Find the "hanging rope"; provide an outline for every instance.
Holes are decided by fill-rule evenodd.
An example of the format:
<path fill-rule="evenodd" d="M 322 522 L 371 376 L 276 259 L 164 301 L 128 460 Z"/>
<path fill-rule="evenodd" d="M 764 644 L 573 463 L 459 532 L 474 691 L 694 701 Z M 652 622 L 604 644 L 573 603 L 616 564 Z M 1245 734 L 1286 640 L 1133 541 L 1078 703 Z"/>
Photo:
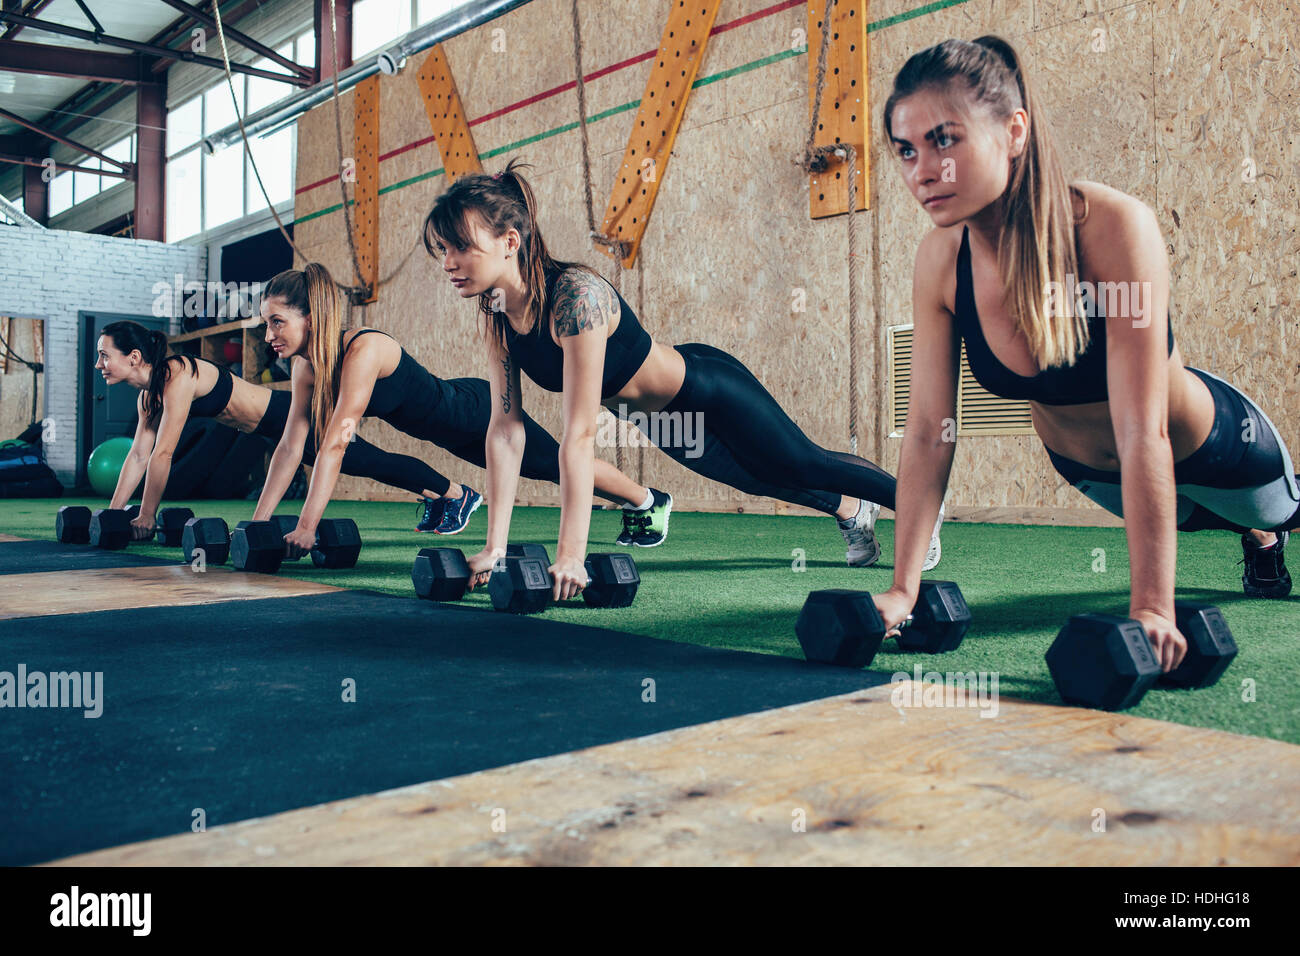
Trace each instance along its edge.
<path fill-rule="evenodd" d="M 310 261 L 296 245 L 270 199 L 251 149 L 240 106 L 233 85 L 233 79 L 219 6 L 217 3 L 214 8 L 216 22 L 229 90 L 231 94 L 245 152 L 248 158 L 264 200 L 271 211 L 282 236 L 298 258 L 305 262 Z M 360 305 L 364 316 L 369 309 L 366 303 L 371 291 L 361 276 L 359 258 L 355 245 L 346 189 L 340 174 L 339 182 L 342 195 L 347 237 L 358 285 L 352 286 L 336 281 L 336 286 L 347 294 L 350 305 Z M 342 166 L 342 143 L 340 93 L 338 85 L 337 24 L 335 13 L 335 0 L 331 0 L 331 20 L 332 24 L 334 73 L 333 78 L 337 149 L 340 171 Z M 418 233 L 413 243 L 397 267 L 389 275 L 377 281 L 374 291 L 384 287 L 402 272 L 421 243 Z"/>
<path fill-rule="evenodd" d="M 839 143 L 817 146 L 816 140 L 824 92 L 829 48 L 831 40 L 832 7 L 836 0 L 827 0 L 822 16 L 821 37 L 816 72 L 813 110 L 808 137 L 801 158 L 796 162 L 809 174 L 824 174 L 830 166 L 829 157 L 833 155 L 846 161 L 848 178 L 848 203 L 847 226 L 848 235 L 849 327 L 849 423 L 850 451 L 856 455 L 858 444 L 857 418 L 858 398 L 858 290 L 857 267 L 858 260 L 856 203 L 857 199 L 857 152 L 851 144 Z"/>
<path fill-rule="evenodd" d="M 361 296 L 353 298 L 360 303 L 370 298 L 370 289 L 363 276 L 355 243 L 352 221 L 346 187 L 341 172 L 343 160 L 343 144 L 341 128 L 341 109 L 338 79 L 339 66 L 338 59 L 338 39 L 336 5 L 336 0 L 330 0 L 330 14 L 332 41 L 331 46 L 333 66 L 332 77 L 338 168 L 340 172 L 338 178 L 345 221 L 345 229 L 357 286 L 353 294 L 359 292 Z M 356 98 L 354 94 L 354 107 Z"/>
<path fill-rule="evenodd" d="M 260 190 L 281 234 L 296 256 L 304 262 L 311 261 L 298 247 L 287 231 L 281 218 L 270 198 L 253 156 L 240 105 L 233 84 L 233 79 L 219 2 L 213 7 L 228 87 L 232 100 L 245 154 L 248 158 Z M 359 295 L 365 297 L 366 288 L 346 285 L 335 280 L 336 286 L 347 294 L 350 304 L 358 300 Z M 335 77 L 335 104 L 338 109 L 338 98 L 337 77 Z M 350 218 L 348 222 L 348 244 L 352 244 Z M 335 33 L 335 62 L 337 75 L 337 33 Z M 347 198 L 344 194 L 344 209 L 347 210 Z M 339 146 L 341 169 L 341 138 Z M 360 278 L 359 266 L 356 274 Z M 334 0 L 330 0 L 332 9 Z M 342 179 L 340 175 L 340 184 L 342 188 Z"/>
<path fill-rule="evenodd" d="M 614 250 L 614 270 L 611 283 L 621 296 L 621 276 L 624 270 L 623 261 L 631 252 L 631 242 L 611 239 L 597 230 L 593 203 L 592 178 L 582 55 L 583 49 L 579 21 L 578 0 L 572 0 L 571 11 L 574 48 L 575 82 L 579 107 L 583 172 L 582 176 L 589 238 L 596 243 Z M 619 423 L 620 439 L 615 446 L 615 465 L 621 471 L 625 471 L 624 443 L 620 438 L 626 434 L 626 424 Z M 644 303 L 638 298 L 638 315 Z M 639 270 L 641 266 L 639 255 L 636 262 Z"/>
<path fill-rule="evenodd" d="M 583 166 L 583 183 L 585 195 L 589 236 L 595 243 L 614 249 L 616 261 L 621 271 L 622 261 L 631 253 L 631 243 L 627 241 L 610 239 L 597 230 L 594 211 L 591 178 L 590 148 L 587 125 L 587 115 L 582 57 L 583 47 L 579 23 L 578 0 L 572 0 L 571 8 L 574 49 L 575 80 L 579 107 Z"/>

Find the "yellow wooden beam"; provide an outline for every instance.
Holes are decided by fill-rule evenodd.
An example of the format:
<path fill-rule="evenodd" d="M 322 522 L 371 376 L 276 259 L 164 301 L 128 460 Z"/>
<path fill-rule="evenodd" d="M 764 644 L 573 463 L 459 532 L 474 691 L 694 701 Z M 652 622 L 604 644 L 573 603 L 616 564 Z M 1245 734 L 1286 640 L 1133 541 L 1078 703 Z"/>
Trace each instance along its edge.
<path fill-rule="evenodd" d="M 371 76 L 357 85 L 355 94 L 354 139 L 356 182 L 354 234 L 363 282 L 369 286 L 370 292 L 366 302 L 376 301 L 379 272 L 379 159 L 380 143 L 379 76 Z"/>
<path fill-rule="evenodd" d="M 435 137 L 445 173 L 449 182 L 463 175 L 483 172 L 482 167 L 456 83 L 441 44 L 432 47 L 418 71 L 418 82 L 424 101 L 430 124 Z"/>
<path fill-rule="evenodd" d="M 822 102 L 814 144 L 818 146 L 847 143 L 856 149 L 857 190 L 856 207 L 860 211 L 870 207 L 869 184 L 870 157 L 866 147 L 869 112 L 868 56 L 867 51 L 867 0 L 809 0 L 807 22 L 810 114 L 814 104 L 818 61 L 821 42 L 823 12 L 828 2 L 832 2 L 831 41 L 827 62 Z M 831 156 L 827 170 L 810 174 L 810 214 L 815 220 L 848 212 L 848 160 Z"/>
<path fill-rule="evenodd" d="M 602 233 L 609 238 L 629 242 L 630 250 L 622 263 L 629 268 L 633 265 L 661 182 L 666 172 L 673 145 L 721 0 L 684 0 L 672 6 L 655 61 L 637 113 L 621 167 L 602 224 Z M 606 247 L 601 247 L 606 254 L 614 256 L 616 252 Z"/>

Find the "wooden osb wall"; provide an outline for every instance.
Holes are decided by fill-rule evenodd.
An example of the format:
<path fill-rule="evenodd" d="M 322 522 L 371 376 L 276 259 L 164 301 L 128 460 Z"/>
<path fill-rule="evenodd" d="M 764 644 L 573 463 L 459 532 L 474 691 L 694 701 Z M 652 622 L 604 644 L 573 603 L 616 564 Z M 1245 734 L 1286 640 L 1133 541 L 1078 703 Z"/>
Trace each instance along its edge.
<path fill-rule="evenodd" d="M 1171 253 L 1173 324 L 1187 361 L 1230 379 L 1259 402 L 1294 450 L 1300 448 L 1297 384 L 1295 288 L 1300 242 L 1295 116 L 1300 115 L 1300 74 L 1293 69 L 1300 29 L 1278 2 L 1165 0 L 871 0 L 870 21 L 872 209 L 861 215 L 863 306 L 862 454 L 896 471 L 900 440 L 888 438 L 884 340 L 886 327 L 911 321 L 911 264 L 929 219 L 909 196 L 880 137 L 880 109 L 905 58 L 941 39 L 995 32 L 1015 43 L 1033 73 L 1070 177 L 1102 181 L 1137 196 L 1156 210 Z M 803 2 L 723 0 L 704 61 L 692 96 L 643 246 L 644 324 L 656 338 L 673 344 L 704 340 L 744 360 L 816 443 L 841 450 L 848 445 L 845 218 L 809 221 L 807 179 L 793 163 L 807 126 L 807 61 L 792 45 L 807 23 Z M 568 0 L 537 0 L 444 45 L 472 124 L 486 169 L 494 172 L 515 155 L 532 163 L 544 234 L 557 256 L 585 261 L 611 277 L 613 264 L 585 238 L 579 133 L 566 127 L 577 119 Z M 960 439 L 948 499 L 957 517 L 1107 524 L 1108 517 L 1059 480 L 1035 438 L 981 437 Z M 415 81 L 418 62 L 381 85 L 381 276 L 390 274 L 415 242 L 423 215 L 446 184 Z M 421 249 L 365 313 L 364 322 L 392 333 L 439 377 L 486 374 L 472 305 L 461 301 Z M 299 121 L 297 238 L 304 251 L 347 280 L 352 274 L 339 205 L 333 105 L 326 103 Z M 650 65 L 641 59 L 587 83 L 588 115 L 627 106 L 590 126 L 597 217 L 607 200 Z M 669 0 L 605 3 L 582 0 L 581 11 L 588 75 L 656 49 Z M 696 476 L 652 450 L 630 450 L 627 470 L 695 508 L 797 511 L 779 502 L 756 501 Z M 481 471 L 369 420 L 362 434 L 392 450 L 423 455 L 440 471 L 482 487 Z M 527 383 L 524 407 L 558 437 L 559 399 Z M 339 493 L 359 497 L 403 497 L 372 482 L 344 478 Z M 524 481 L 522 502 L 556 504 L 556 487 Z M 341 101 L 344 135 L 352 129 L 352 95 Z M 624 296 L 636 306 L 636 272 L 624 275 Z M 796 289 L 806 289 L 807 313 L 791 312 Z"/>

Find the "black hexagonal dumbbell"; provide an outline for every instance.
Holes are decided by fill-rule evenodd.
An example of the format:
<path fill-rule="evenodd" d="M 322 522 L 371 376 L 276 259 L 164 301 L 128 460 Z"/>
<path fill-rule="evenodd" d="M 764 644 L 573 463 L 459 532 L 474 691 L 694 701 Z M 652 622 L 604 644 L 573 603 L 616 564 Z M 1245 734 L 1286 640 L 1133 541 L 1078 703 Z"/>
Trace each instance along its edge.
<path fill-rule="evenodd" d="M 1188 651 L 1180 665 L 1168 674 L 1163 674 L 1155 649 L 1141 624 L 1135 620 L 1106 614 L 1075 615 L 1061 630 L 1046 654 L 1046 662 L 1061 697 L 1068 704 L 1111 711 L 1132 708 L 1157 681 L 1163 685 L 1190 688 L 1209 686 L 1217 681 L 1238 651 L 1235 642 L 1218 608 L 1198 602 L 1175 601 L 1175 623 L 1188 644 Z"/>
<path fill-rule="evenodd" d="M 463 551 L 455 548 L 423 548 L 417 554 L 412 570 L 412 582 L 418 598 L 442 602 L 459 601 L 467 591 L 471 573 Z"/>
<path fill-rule="evenodd" d="M 76 506 L 64 505 L 57 510 L 55 523 L 56 539 L 61 543 L 89 543 L 89 532 L 92 515 L 90 508 L 85 506 Z"/>
<path fill-rule="evenodd" d="M 362 545 L 358 527 L 353 519 L 324 519 L 317 525 L 315 546 L 310 553 L 314 566 L 332 569 L 343 569 L 355 567 Z"/>
<path fill-rule="evenodd" d="M 323 519 L 317 526 L 314 546 L 309 553 L 315 566 L 333 569 L 344 569 L 354 567 L 358 559 L 362 544 L 357 525 L 352 519 Z M 282 514 L 272 516 L 268 521 L 274 525 L 281 539 L 296 530 L 299 516 Z M 287 553 L 281 557 L 283 561 L 299 560 L 303 555 L 290 557 Z"/>
<path fill-rule="evenodd" d="M 594 553 L 587 556 L 585 564 L 589 582 L 581 593 L 584 602 L 592 607 L 618 608 L 631 606 L 638 591 L 640 580 L 639 573 L 631 556 L 623 553 Z"/>
<path fill-rule="evenodd" d="M 511 554 L 508 546 L 506 557 L 499 560 L 493 568 L 487 584 L 494 610 L 523 614 L 534 613 L 543 609 L 552 602 L 553 582 L 549 573 L 549 559 L 519 553 Z"/>
<path fill-rule="evenodd" d="M 543 546 L 536 544 L 508 545 L 506 557 L 498 563 L 489 579 L 489 592 L 495 609 L 515 613 L 532 613 L 542 610 L 552 602 L 554 582 L 549 573 L 550 561 Z M 629 555 L 618 553 L 594 553 L 587 556 L 585 565 L 588 581 L 581 595 L 588 606 L 610 608 L 625 607 L 632 604 L 638 590 L 640 579 L 635 563 Z"/>
<path fill-rule="evenodd" d="M 281 539 L 296 529 L 298 521 L 298 515 L 274 515 L 269 519 L 276 527 Z M 299 555 L 295 557 L 289 557 L 286 553 L 284 560 L 299 560 L 304 555 Z"/>
<path fill-rule="evenodd" d="M 189 508 L 171 507 L 162 509 L 157 516 L 156 532 L 155 536 L 158 544 L 169 547 L 178 547 L 182 545 L 185 525 L 188 520 L 195 516 Z"/>
<path fill-rule="evenodd" d="M 131 540 L 130 522 L 139 515 L 139 506 L 133 506 L 126 509 L 99 509 L 92 513 L 89 528 L 89 543 L 93 546 L 109 550 L 118 550 L 125 549 Z"/>
<path fill-rule="evenodd" d="M 230 551 L 230 534 L 227 524 L 223 519 L 215 517 L 195 518 L 188 519 L 183 528 L 181 545 L 185 562 L 192 564 L 201 553 L 204 564 L 221 565 L 227 561 Z"/>
<path fill-rule="evenodd" d="M 796 624 L 796 634 L 807 660 L 860 669 L 870 663 L 885 639 L 886 627 L 869 592 L 841 589 L 826 589 L 809 593 Z M 913 611 L 900 626 L 899 644 L 903 650 L 937 653 L 957 649 L 969 628 L 972 616 L 958 586 L 951 581 L 922 581 Z"/>
<path fill-rule="evenodd" d="M 1181 635 L 1186 639 L 1188 648 L 1183 660 L 1173 671 L 1163 675 L 1158 682 L 1162 685 L 1194 689 L 1210 686 L 1217 682 L 1238 653 L 1238 647 L 1219 608 L 1207 603 L 1175 600 L 1175 622 Z"/>
<path fill-rule="evenodd" d="M 272 521 L 240 521 L 230 536 L 230 556 L 232 565 L 236 570 L 265 573 L 278 572 L 285 553 L 285 542 Z"/>

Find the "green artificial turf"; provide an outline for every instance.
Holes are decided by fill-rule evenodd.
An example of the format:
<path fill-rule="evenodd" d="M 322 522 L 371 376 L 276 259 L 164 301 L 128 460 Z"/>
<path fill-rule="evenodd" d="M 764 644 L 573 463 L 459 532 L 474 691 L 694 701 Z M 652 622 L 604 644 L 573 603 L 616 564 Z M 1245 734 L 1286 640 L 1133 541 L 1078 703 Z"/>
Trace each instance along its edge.
<path fill-rule="evenodd" d="M 823 588 L 887 589 L 892 579 L 892 521 L 877 523 L 883 558 L 873 569 L 850 569 L 844 565 L 844 544 L 831 518 L 674 512 L 667 543 L 655 549 L 631 549 L 644 580 L 633 607 L 614 610 L 589 609 L 579 601 L 544 611 L 546 617 L 716 647 L 800 657 L 793 627 L 807 592 Z M 1060 703 L 1042 656 L 1070 614 L 1088 612 L 1127 614 L 1128 559 L 1123 530 L 1117 529 L 949 523 L 943 528 L 943 563 L 926 577 L 958 581 L 976 620 L 960 648 L 945 655 L 901 654 L 888 641 L 870 667 L 887 675 L 921 666 L 927 672 L 997 672 L 1000 694 L 1049 703 Z M 1193 691 L 1152 689 L 1129 714 L 1300 743 L 1300 690 L 1295 681 L 1300 615 L 1300 591 L 1284 601 L 1247 600 L 1241 592 L 1238 539 L 1228 532 L 1179 535 L 1177 595 L 1220 605 L 1240 647 L 1239 655 L 1216 686 Z M 316 570 L 309 561 L 286 562 L 281 573 L 345 587 L 371 589 L 406 599 L 414 596 L 409 576 L 413 557 L 421 546 L 456 546 L 470 555 L 485 544 L 486 508 L 478 510 L 464 533 L 450 538 L 413 532 L 419 510 L 414 503 L 333 502 L 326 515 L 353 517 L 365 543 L 357 568 L 344 571 Z M 0 501 L 0 532 L 52 540 L 55 510 L 61 503 L 103 507 L 102 499 Z M 511 541 L 540 541 L 554 557 L 559 512 L 553 508 L 515 508 Z M 252 503 L 243 501 L 167 502 L 234 523 L 251 516 Z M 618 512 L 593 511 L 589 551 L 619 550 L 611 543 L 621 528 Z M 172 557 L 179 551 L 151 544 L 131 545 L 139 554 Z M 492 613 L 485 591 L 466 596 L 465 603 Z M 1246 682 L 1253 682 L 1253 700 L 1244 700 Z M 280 512 L 296 513 L 296 503 L 285 503 Z"/>

